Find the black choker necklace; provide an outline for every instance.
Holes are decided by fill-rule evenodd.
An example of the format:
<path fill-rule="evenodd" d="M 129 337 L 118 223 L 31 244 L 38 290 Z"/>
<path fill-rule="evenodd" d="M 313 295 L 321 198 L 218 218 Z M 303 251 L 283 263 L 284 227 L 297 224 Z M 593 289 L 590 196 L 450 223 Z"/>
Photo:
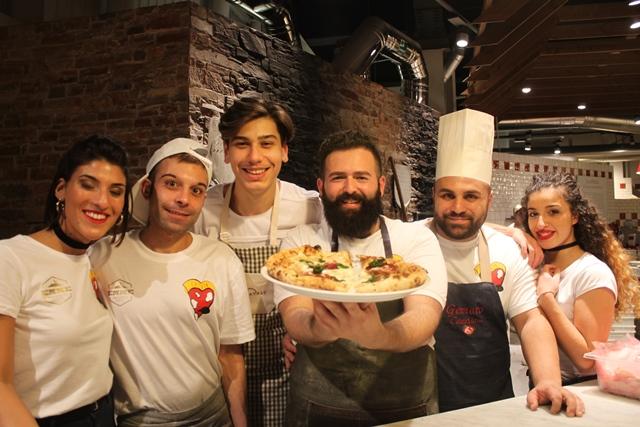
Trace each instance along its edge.
<path fill-rule="evenodd" d="M 562 245 L 547 249 L 543 249 L 543 252 L 555 252 L 575 246 L 577 246 L 579 243 L 576 241 L 570 243 Z"/>
<path fill-rule="evenodd" d="M 63 243 L 72 248 L 77 249 L 85 250 L 89 247 L 91 243 L 83 243 L 76 240 L 65 234 L 63 230 L 62 230 L 58 221 L 55 221 L 52 227 L 55 234 Z"/>

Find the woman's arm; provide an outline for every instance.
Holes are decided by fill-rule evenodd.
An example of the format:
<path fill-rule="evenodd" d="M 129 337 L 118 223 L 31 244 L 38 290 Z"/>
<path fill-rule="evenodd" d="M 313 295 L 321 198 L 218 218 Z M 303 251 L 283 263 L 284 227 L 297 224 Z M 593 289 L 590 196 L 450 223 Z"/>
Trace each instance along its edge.
<path fill-rule="evenodd" d="M 18 395 L 13 384 L 14 364 L 14 341 L 15 319 L 4 315 L 0 315 L 0 403 L 0 426 L 5 427 L 21 426 L 30 427 L 38 427 L 33 417 Z"/>
<path fill-rule="evenodd" d="M 555 292 L 551 291 L 541 292 L 549 278 L 547 274 L 541 274 L 538 280 L 539 298 L 538 303 L 548 319 L 554 331 L 559 345 L 575 366 L 582 372 L 588 372 L 593 369 L 594 361 L 583 358 L 583 354 L 592 350 L 594 341 L 606 341 L 614 318 L 614 312 L 615 298 L 611 290 L 607 288 L 596 288 L 581 295 L 574 301 L 574 318 L 572 323 L 566 316 L 555 298 Z"/>

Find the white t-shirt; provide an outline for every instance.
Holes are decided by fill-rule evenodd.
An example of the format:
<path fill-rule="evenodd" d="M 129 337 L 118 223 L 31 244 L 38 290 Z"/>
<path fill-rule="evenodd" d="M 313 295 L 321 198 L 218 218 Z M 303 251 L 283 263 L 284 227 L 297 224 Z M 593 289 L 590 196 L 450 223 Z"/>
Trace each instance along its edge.
<path fill-rule="evenodd" d="M 561 272 L 559 288 L 556 299 L 563 312 L 569 320 L 573 323 L 575 302 L 578 297 L 592 290 L 600 288 L 605 288 L 611 290 L 616 300 L 618 295 L 616 281 L 614 274 L 606 264 L 587 251 L 584 254 Z M 559 347 L 560 364 L 563 380 L 572 379 L 582 376 L 593 374 L 594 373 L 580 373 L 565 353 Z"/>
<path fill-rule="evenodd" d="M 499 290 L 498 294 L 505 314 L 508 318 L 512 318 L 531 309 L 537 307 L 535 277 L 533 269 L 528 265 L 527 260 L 523 258 L 517 245 L 512 239 L 484 225 L 482 229 L 487 240 L 493 282 Z M 481 281 L 480 274 L 478 252 L 479 235 L 473 240 L 461 242 L 449 240 L 442 236 L 437 235 L 446 264 L 447 273 L 449 282 L 461 284 L 472 283 L 477 283 Z"/>
<path fill-rule="evenodd" d="M 289 230 L 301 224 L 316 224 L 320 222 L 323 214 L 322 206 L 317 192 L 306 190 L 294 184 L 279 180 L 279 195 L 280 199 L 278 221 L 277 238 L 280 242 Z M 263 213 L 251 216 L 241 216 L 230 210 L 227 230 L 230 234 L 228 241 L 233 247 L 245 247 L 268 243 L 272 209 L 270 209 Z M 194 232 L 217 239 L 220 231 L 220 217 L 224 204 L 223 185 L 216 185 L 209 192 L 201 215 L 194 227 Z"/>
<path fill-rule="evenodd" d="M 432 232 L 420 223 L 407 223 L 397 220 L 385 218 L 385 223 L 388 229 L 393 253 L 402 256 L 404 261 L 414 263 L 424 268 L 428 273 L 430 281 L 428 285 L 417 290 L 411 295 L 425 295 L 434 299 L 444 308 L 447 292 L 447 280 L 444 262 L 437 239 Z M 325 220 L 319 225 L 304 225 L 291 230 L 282 244 L 283 248 L 297 247 L 305 244 L 321 246 L 324 251 L 331 251 L 332 230 Z M 338 242 L 340 250 L 345 250 L 354 255 L 361 255 L 384 256 L 384 247 L 381 233 L 379 229 L 378 231 L 363 239 L 339 237 Z M 274 288 L 274 298 L 277 305 L 286 298 L 296 295 L 277 285 Z"/>
<path fill-rule="evenodd" d="M 162 412 L 182 412 L 198 407 L 221 385 L 221 368 L 218 358 L 220 345 L 242 344 L 255 338 L 242 265 L 230 248 L 220 242 L 196 235 L 188 248 L 177 253 L 165 254 L 151 251 L 139 240 L 139 230 L 130 231 L 120 247 L 108 246 L 103 239 L 94 246 L 91 257 L 106 303 L 114 318 L 115 331 L 111 354 L 111 362 L 116 378 L 114 393 L 117 414 L 125 414 L 149 408 Z"/>
<path fill-rule="evenodd" d="M 89 258 L 85 255 L 68 255 L 55 250 L 27 236 L 20 235 L 0 242 L 0 314 L 15 318 L 14 384 L 18 394 L 34 417 L 39 418 L 61 414 L 93 402 L 108 393 L 111 388 L 113 376 L 109 368 L 109 350 L 113 326 L 109 313 L 99 301 L 92 285 Z"/>

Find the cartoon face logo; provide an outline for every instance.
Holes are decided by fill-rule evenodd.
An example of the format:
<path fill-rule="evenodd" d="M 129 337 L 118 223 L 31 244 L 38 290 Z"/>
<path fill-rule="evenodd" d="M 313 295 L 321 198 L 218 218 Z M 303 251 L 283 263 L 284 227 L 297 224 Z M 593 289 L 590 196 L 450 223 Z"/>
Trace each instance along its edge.
<path fill-rule="evenodd" d="M 215 295 L 215 288 L 214 284 L 208 281 L 200 281 L 196 279 L 190 279 L 183 283 L 183 286 L 189 297 L 190 303 L 195 315 L 196 319 L 200 318 L 201 315 L 206 314 L 210 312 L 210 307 L 214 301 Z"/>
<path fill-rule="evenodd" d="M 492 284 L 496 286 L 497 291 L 502 291 L 503 289 L 502 285 L 506 274 L 506 266 L 499 262 L 494 262 L 490 264 L 491 276 L 491 280 Z M 475 266 L 474 270 L 477 275 L 480 276 L 480 266 L 479 264 Z"/>
<path fill-rule="evenodd" d="M 467 335 L 472 335 L 475 331 L 475 327 L 474 327 L 470 325 L 465 325 L 463 328 L 463 332 Z"/>

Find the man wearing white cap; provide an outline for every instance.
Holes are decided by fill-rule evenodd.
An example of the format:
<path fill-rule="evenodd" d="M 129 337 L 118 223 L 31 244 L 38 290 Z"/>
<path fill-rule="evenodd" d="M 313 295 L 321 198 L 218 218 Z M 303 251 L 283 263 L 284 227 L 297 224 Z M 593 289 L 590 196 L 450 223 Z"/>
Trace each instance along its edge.
<path fill-rule="evenodd" d="M 513 391 L 509 372 L 510 358 L 506 318 L 510 320 L 518 332 L 529 366 L 534 387 L 527 396 L 527 405 L 534 410 L 541 404 L 551 403 L 551 412 L 557 413 L 564 403 L 568 416 L 582 415 L 584 408 L 579 398 L 561 387 L 558 357 L 554 334 L 548 322 L 537 307 L 534 273 L 512 239 L 484 225 L 491 200 L 492 151 L 494 135 L 494 120 L 492 116 L 478 111 L 467 109 L 445 115 L 440 118 L 434 199 L 434 219 L 427 223 L 436 233 L 444 255 L 449 282 L 447 303 L 435 335 L 438 367 L 439 410 L 446 411 L 512 397 Z"/>
<path fill-rule="evenodd" d="M 255 338 L 242 265 L 231 249 L 222 243 L 189 232 L 201 212 L 212 173 L 211 163 L 206 157 L 206 148 L 194 141 L 182 137 L 168 142 L 154 153 L 147 165 L 145 174 L 131 190 L 134 197 L 133 216 L 145 226 L 140 230 L 131 231 L 121 245 L 117 247 L 99 242 L 92 253 L 92 261 L 107 305 L 113 316 L 115 326 L 110 361 L 115 374 L 114 397 L 119 426 L 148 426 L 152 425 L 193 426 L 246 425 L 246 379 L 241 345 Z"/>

